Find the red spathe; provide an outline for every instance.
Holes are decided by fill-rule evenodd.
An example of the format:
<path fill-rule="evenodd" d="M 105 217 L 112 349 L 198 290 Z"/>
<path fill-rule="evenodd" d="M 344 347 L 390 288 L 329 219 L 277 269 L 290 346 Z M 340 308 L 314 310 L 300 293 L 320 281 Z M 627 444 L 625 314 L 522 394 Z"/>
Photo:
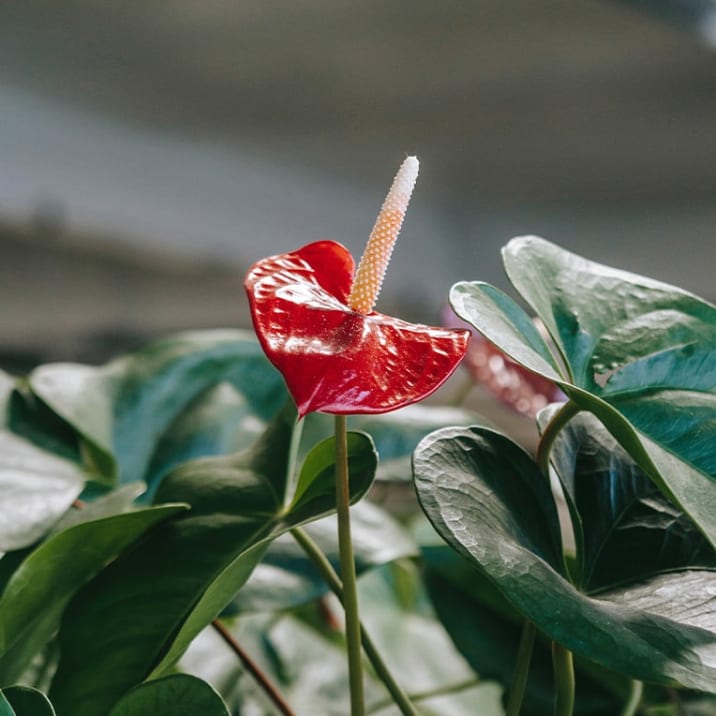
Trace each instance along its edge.
<path fill-rule="evenodd" d="M 353 310 L 346 303 L 353 281 L 354 261 L 347 249 L 334 241 L 319 241 L 292 252 L 263 259 L 252 266 L 245 281 L 254 325 L 259 340 L 269 359 L 281 372 L 302 416 L 314 411 L 341 414 L 383 413 L 420 401 L 436 390 L 456 368 L 466 351 L 469 335 L 467 330 L 439 328 L 410 323 L 375 312 L 364 315 Z"/>

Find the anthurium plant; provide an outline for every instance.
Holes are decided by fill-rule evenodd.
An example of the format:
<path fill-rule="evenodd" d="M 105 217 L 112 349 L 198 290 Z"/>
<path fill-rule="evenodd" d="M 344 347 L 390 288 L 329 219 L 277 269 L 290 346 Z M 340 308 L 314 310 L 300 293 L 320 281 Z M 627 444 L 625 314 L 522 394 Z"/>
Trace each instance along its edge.
<path fill-rule="evenodd" d="M 0 716 L 383 715 L 464 716 L 704 716 L 716 710 L 716 307 L 679 288 L 592 262 L 536 237 L 512 239 L 503 250 L 506 271 L 522 302 L 483 282 L 457 282 L 448 299 L 463 327 L 414 325 L 374 309 L 419 169 L 410 156 L 398 172 L 357 269 L 347 248 L 325 240 L 256 262 L 245 278 L 254 331 L 220 330 L 176 334 L 100 366 L 48 363 L 21 377 L 0 372 Z M 469 408 L 448 403 L 457 391 L 439 388 L 462 363 L 471 377 L 535 420 L 535 451 L 524 447 Z"/>

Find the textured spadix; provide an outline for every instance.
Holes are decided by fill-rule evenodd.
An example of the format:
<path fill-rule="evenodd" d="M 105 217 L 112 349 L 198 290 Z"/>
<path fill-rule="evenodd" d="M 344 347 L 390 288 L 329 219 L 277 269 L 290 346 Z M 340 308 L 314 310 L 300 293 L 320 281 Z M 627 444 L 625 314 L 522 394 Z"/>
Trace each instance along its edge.
<path fill-rule="evenodd" d="M 419 163 L 416 157 L 411 156 L 406 158 L 395 177 L 369 238 L 364 254 L 359 263 L 354 282 L 348 300 L 348 306 L 361 313 L 367 314 L 373 309 L 383 283 L 384 276 L 394 248 L 418 175 Z"/>

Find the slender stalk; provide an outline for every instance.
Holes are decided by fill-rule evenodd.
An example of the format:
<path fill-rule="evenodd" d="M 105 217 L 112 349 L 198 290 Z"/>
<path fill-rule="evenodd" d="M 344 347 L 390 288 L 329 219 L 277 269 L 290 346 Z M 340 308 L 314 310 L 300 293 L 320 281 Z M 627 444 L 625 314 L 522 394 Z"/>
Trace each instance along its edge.
<path fill-rule="evenodd" d="M 304 422 L 298 418 L 295 422 L 292 430 L 288 456 L 286 467 L 285 487 L 285 503 L 284 507 L 287 507 L 293 499 L 295 494 L 297 478 L 296 470 L 298 453 L 302 435 Z"/>
<path fill-rule="evenodd" d="M 630 691 L 628 699 L 621 713 L 621 716 L 635 716 L 636 713 L 641 701 L 643 693 L 643 682 L 636 680 L 632 680 L 630 686 Z"/>
<path fill-rule="evenodd" d="M 235 653 L 244 667 L 251 675 L 283 716 L 297 716 L 276 687 L 236 640 L 228 629 L 216 618 L 212 623 L 213 627 L 226 643 Z"/>
<path fill-rule="evenodd" d="M 411 693 L 409 698 L 413 701 L 422 701 L 437 697 L 455 694 L 473 687 L 479 685 L 481 680 L 477 675 L 464 680 L 431 689 L 427 689 L 423 691 Z M 393 705 L 393 700 L 387 699 L 372 705 L 368 710 L 371 715 Z"/>
<path fill-rule="evenodd" d="M 419 716 L 419 713 L 411 702 L 411 699 L 394 678 L 381 656 L 377 648 L 363 625 L 361 623 L 361 635 L 363 649 L 377 675 L 385 685 L 394 702 L 404 716 Z M 339 578 L 329 561 L 320 549 L 306 532 L 300 528 L 293 528 L 292 534 L 296 540 L 316 566 L 324 580 L 338 599 L 343 603 L 343 586 Z M 370 712 L 382 707 L 382 706 L 372 708 Z"/>
<path fill-rule="evenodd" d="M 515 671 L 512 686 L 510 690 L 506 712 L 506 716 L 517 716 L 520 712 L 524 696 L 531 660 L 532 653 L 536 634 L 536 628 L 530 620 L 525 620 L 523 626 L 521 637 L 515 664 Z"/>
<path fill-rule="evenodd" d="M 345 626 L 347 646 L 351 707 L 351 716 L 364 716 L 365 712 L 362 667 L 361 636 L 358 606 L 356 573 L 350 527 L 350 496 L 348 467 L 346 415 L 335 415 L 336 470 L 335 474 L 337 509 L 339 553 L 343 588 L 343 603 L 345 614 Z"/>
<path fill-rule="evenodd" d="M 542 434 L 539 443 L 537 451 L 537 463 L 543 475 L 549 479 L 549 459 L 552 446 L 558 434 L 571 418 L 582 410 L 574 402 L 568 401 L 562 406 L 549 423 Z"/>
<path fill-rule="evenodd" d="M 558 642 L 552 642 L 552 653 L 555 683 L 555 703 L 554 716 L 572 716 L 574 704 L 575 684 L 574 670 L 572 653 Z"/>

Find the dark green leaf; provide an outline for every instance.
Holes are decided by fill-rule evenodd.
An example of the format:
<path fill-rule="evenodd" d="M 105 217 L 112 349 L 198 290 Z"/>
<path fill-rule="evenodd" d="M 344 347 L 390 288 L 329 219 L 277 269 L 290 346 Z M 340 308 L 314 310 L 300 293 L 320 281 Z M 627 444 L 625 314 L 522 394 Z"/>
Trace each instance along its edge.
<path fill-rule="evenodd" d="M 165 674 L 196 635 L 222 611 L 248 577 L 270 540 L 301 522 L 317 518 L 334 509 L 330 490 L 322 482 L 334 469 L 329 460 L 308 455 L 304 497 L 287 509 L 287 469 L 296 409 L 283 410 L 252 449 L 227 457 L 203 458 L 183 465 L 163 480 L 155 500 L 184 500 L 193 506 L 188 515 L 159 527 L 132 551 L 125 553 L 76 596 L 67 611 L 60 634 L 62 657 L 50 694 L 60 714 L 91 716 L 99 709 L 109 709 L 126 690 L 151 674 L 155 677 Z M 375 474 L 376 456 L 369 437 L 352 433 L 349 438 L 349 465 L 351 472 L 351 495 L 354 500 L 366 492 Z"/>
<path fill-rule="evenodd" d="M 46 533 L 49 529 L 69 507 L 82 490 L 86 476 L 75 464 L 38 448 L 31 443 L 9 432 L 0 430 L 0 551 L 16 550 L 32 543 Z"/>
<path fill-rule="evenodd" d="M 36 395 L 32 393 L 26 380 L 20 380 L 10 396 L 6 408 L 6 426 L 8 430 L 31 442 L 39 448 L 67 459 L 90 471 L 92 466 L 83 464 L 82 441 L 70 425 L 44 404 Z"/>
<path fill-rule="evenodd" d="M 185 509 L 179 505 L 167 505 L 89 521 L 75 525 L 49 538 L 33 551 L 13 573 L 0 599 L 0 684 L 12 683 L 25 669 L 34 655 L 42 648 L 57 629 L 64 609 L 73 594 L 108 563 L 157 523 Z"/>
<path fill-rule="evenodd" d="M 105 472 L 97 477 L 112 485 L 117 476 L 122 483 L 144 479 L 157 445 L 165 431 L 192 402 L 209 388 L 226 380 L 241 391 L 260 419 L 267 419 L 286 398 L 281 377 L 268 363 L 252 335 L 241 331 L 207 331 L 181 334 L 159 342 L 133 354 L 119 358 L 99 368 L 73 364 L 49 364 L 36 369 L 29 378 L 32 390 L 47 405 L 73 427 L 94 452 L 97 464 Z"/>
<path fill-rule="evenodd" d="M 2 689 L 0 693 L 0 716 L 10 715 L 15 716 L 55 716 L 55 712 L 49 700 L 40 691 L 22 686 L 13 686 Z M 3 712 L 3 708 L 10 709 Z M 5 708 L 3 705 L 3 699 L 5 702 Z"/>
<path fill-rule="evenodd" d="M 6 698 L 0 690 L 0 716 L 17 716 L 16 712 L 15 712 Z"/>
<path fill-rule="evenodd" d="M 545 241 L 519 239 L 509 243 L 504 256 L 511 261 L 513 278 L 519 283 L 518 287 L 531 302 L 561 348 L 573 378 L 560 377 L 546 358 L 547 343 L 540 345 L 533 329 L 527 328 L 529 317 L 515 301 L 483 283 L 458 283 L 451 290 L 451 303 L 459 316 L 473 325 L 517 362 L 554 381 L 579 408 L 594 413 L 664 494 L 690 516 L 716 547 L 716 479 L 709 473 L 716 460 L 716 425 L 712 419 L 703 420 L 690 436 L 688 430 L 695 420 L 692 406 L 699 406 L 699 418 L 708 415 L 711 395 L 690 390 L 668 391 L 668 400 L 653 388 L 664 385 L 661 374 L 650 361 L 643 362 L 634 348 L 624 347 L 624 366 L 631 365 L 630 361 L 641 366 L 639 384 L 626 394 L 622 382 L 618 392 L 612 392 L 610 381 L 589 373 L 590 355 L 598 341 L 598 330 L 613 327 L 609 320 L 629 319 L 642 309 L 647 313 L 670 295 L 680 310 L 696 312 L 702 321 L 716 320 L 713 308 L 688 294 L 661 284 L 647 290 L 654 282 L 610 269 L 586 262 L 595 274 L 587 279 L 588 271 L 577 280 L 569 271 L 573 264 L 581 267 L 585 260 L 563 251 L 566 267 L 555 274 L 549 267 L 561 250 Z M 716 356 L 716 342 L 710 341 L 696 349 L 707 375 Z M 517 259 L 526 260 L 544 250 L 546 268 L 536 259 L 521 270 L 516 267 Z M 668 351 L 662 335 L 656 340 L 660 350 Z M 701 384 L 683 378 L 689 389 Z M 679 351 L 676 345 L 668 360 L 672 362 Z M 625 306 L 618 309 L 613 302 L 625 301 Z M 537 278 L 538 269 L 546 271 L 545 277 Z"/>
<path fill-rule="evenodd" d="M 552 463 L 571 503 L 577 539 L 580 566 L 579 585 L 585 592 L 592 592 L 617 583 L 684 567 L 716 567 L 716 553 L 687 517 L 681 513 L 667 500 L 607 431 L 592 415 L 582 413 L 573 418 L 557 437 L 551 452 Z M 558 410 L 559 406 L 550 406 L 540 414 L 539 421 L 544 427 Z"/>
<path fill-rule="evenodd" d="M 258 417 L 256 409 L 243 394 L 228 382 L 223 382 L 196 397 L 167 429 L 157 446 L 146 474 L 146 481 L 151 488 L 147 497 L 151 496 L 164 475 L 182 463 L 195 458 L 236 452 L 252 444 L 265 428 L 265 422 Z"/>
<path fill-rule="evenodd" d="M 576 385 L 598 394 L 663 387 L 711 391 L 716 387 L 716 307 L 676 287 L 590 261 L 537 237 L 522 237 L 509 242 L 502 252 L 508 276 L 519 293 L 541 317 L 571 368 Z"/>
<path fill-rule="evenodd" d="M 110 711 L 109 716 L 181 716 L 229 716 L 227 709 L 218 693 L 206 682 L 187 674 L 176 674 L 164 678 L 141 684 L 127 693 Z"/>
<path fill-rule="evenodd" d="M 716 394 L 699 393 L 691 391 L 661 390 L 637 395 L 613 396 L 609 402 L 638 429 L 669 452 L 686 460 L 703 473 L 716 479 L 716 450 L 714 444 L 716 433 Z"/>
<path fill-rule="evenodd" d="M 559 548 L 551 536 L 557 513 L 546 481 L 523 451 L 500 434 L 481 428 L 439 430 L 421 441 L 414 458 L 416 487 L 423 509 L 444 540 L 483 571 L 517 610 L 535 623 L 548 636 L 588 660 L 640 680 L 666 684 L 676 684 L 707 691 L 716 689 L 716 635 L 712 621 L 716 612 L 713 606 L 716 595 L 716 572 L 697 570 L 657 576 L 648 581 L 592 597 L 579 592 L 559 571 L 561 566 L 555 552 Z"/>

